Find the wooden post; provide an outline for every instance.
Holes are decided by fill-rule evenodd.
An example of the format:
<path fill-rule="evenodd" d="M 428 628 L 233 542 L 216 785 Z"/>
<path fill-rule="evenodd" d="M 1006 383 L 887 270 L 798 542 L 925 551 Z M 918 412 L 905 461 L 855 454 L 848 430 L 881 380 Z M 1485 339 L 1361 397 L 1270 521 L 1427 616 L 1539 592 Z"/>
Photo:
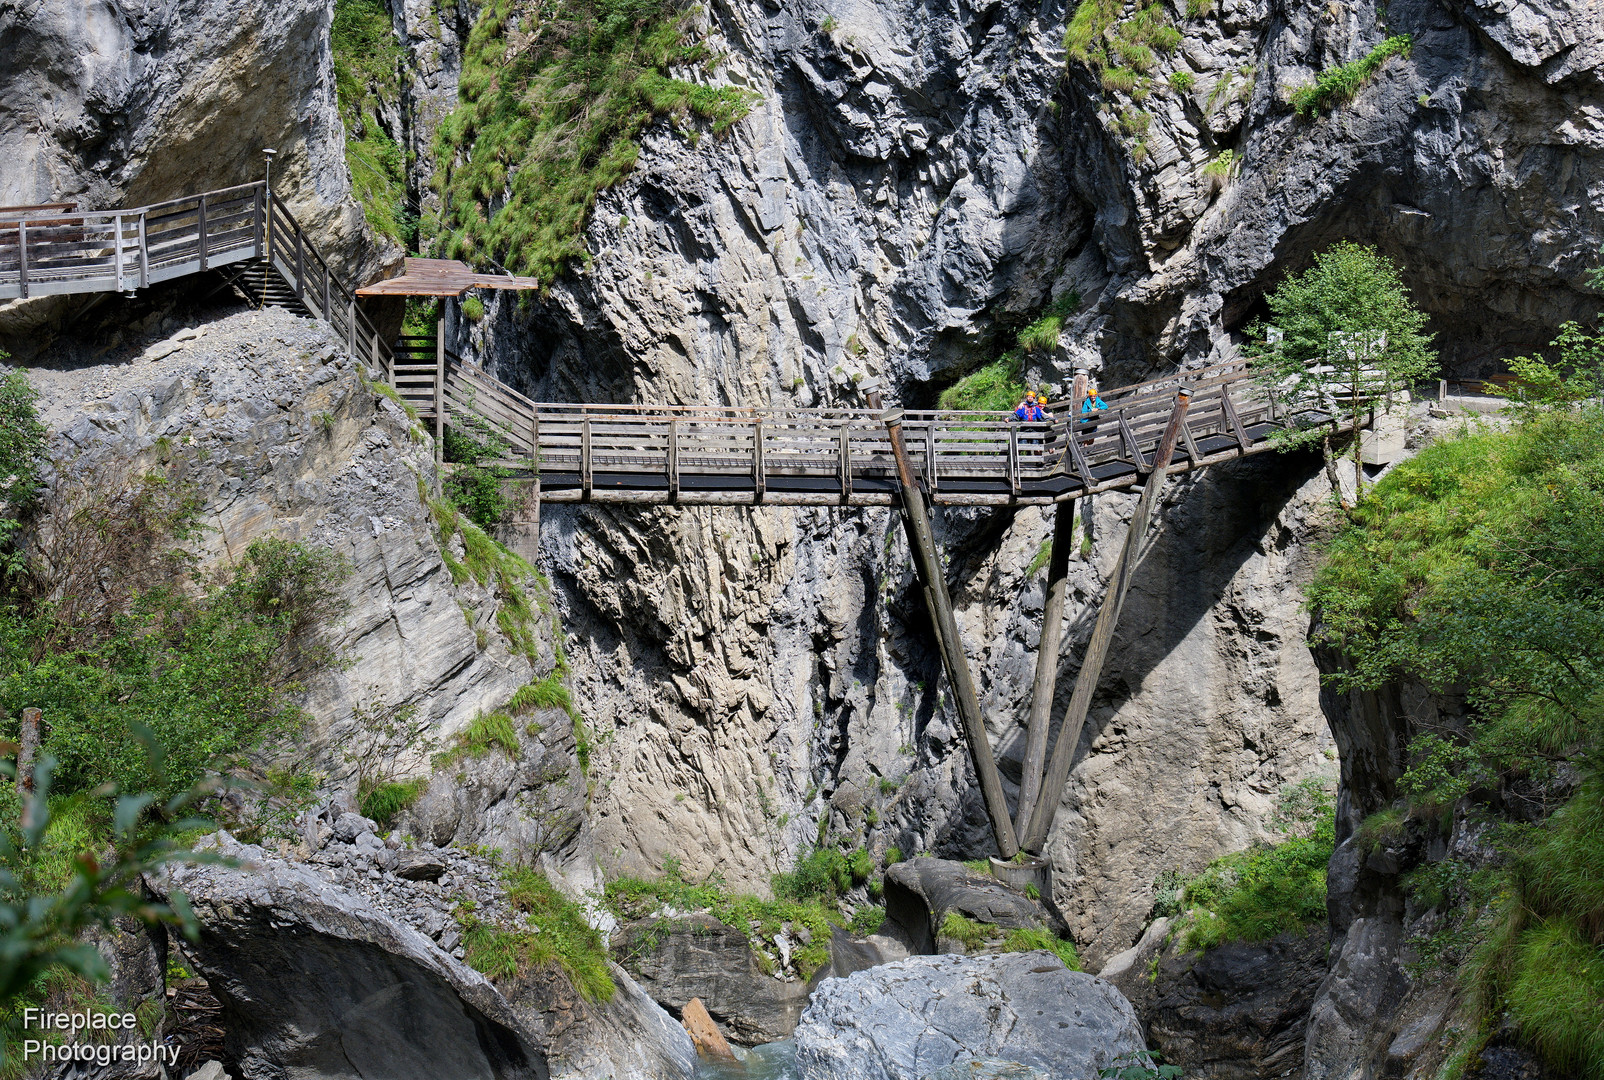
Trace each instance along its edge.
<path fill-rule="evenodd" d="M 436 356 L 437 364 L 434 383 L 435 435 L 435 456 L 437 492 L 443 484 L 443 440 L 445 425 L 445 355 L 444 336 L 437 325 L 436 332 Z M 300 244 L 300 234 L 297 230 L 297 261 L 299 269 L 301 251 Z"/>
<path fill-rule="evenodd" d="M 668 427 L 666 447 L 666 468 L 670 502 L 677 504 L 679 497 L 678 442 L 678 420 L 671 417 L 668 422 Z"/>
<path fill-rule="evenodd" d="M 1061 645 L 1070 553 L 1075 547 L 1073 529 L 1075 502 L 1070 500 L 1055 505 L 1048 578 L 1034 683 L 1028 721 L 1026 750 L 1015 820 L 1016 835 L 1023 835 L 1028 825 L 1041 787 Z"/>
<path fill-rule="evenodd" d="M 40 739 L 41 709 L 28 707 L 22 710 L 20 734 L 20 744 L 17 759 L 17 790 L 22 803 L 21 826 L 26 829 L 32 826 L 34 813 L 33 797 L 35 793 L 34 760 Z"/>
<path fill-rule="evenodd" d="M 1138 471 L 1144 473 L 1149 471 L 1149 462 L 1143 457 L 1138 443 L 1122 411 L 1118 417 L 1118 423 L 1122 441 L 1126 447 Z"/>
<path fill-rule="evenodd" d="M 936 432 L 937 422 L 933 416 L 926 429 L 926 461 L 925 482 L 928 490 L 933 494 L 938 488 L 937 452 L 936 447 Z"/>
<path fill-rule="evenodd" d="M 304 289 L 305 279 L 304 256 L 304 245 L 301 231 L 297 223 L 295 230 L 295 271 L 296 277 L 295 288 L 297 299 L 304 304 Z"/>
<path fill-rule="evenodd" d="M 1234 436 L 1241 451 L 1248 452 L 1251 445 L 1231 399 L 1227 386 L 1221 385 L 1220 392 L 1222 408 Z"/>
<path fill-rule="evenodd" d="M 347 330 L 348 350 L 352 358 L 356 360 L 357 352 L 356 348 L 357 334 L 357 304 L 355 295 L 353 292 L 348 299 L 347 315 L 348 325 Z"/>
<path fill-rule="evenodd" d="M 1018 847 L 1005 796 L 958 631 L 923 494 L 918 485 L 903 442 L 901 428 L 902 410 L 894 409 L 882 413 L 896 461 L 902 497 L 903 519 L 924 588 L 926 604 L 936 628 L 937 638 L 1001 856 L 1007 860 L 1017 853 Z"/>
<path fill-rule="evenodd" d="M 114 215 L 114 245 L 115 283 L 116 291 L 123 292 L 123 230 L 122 217 L 119 213 Z"/>
<path fill-rule="evenodd" d="M 840 499 L 841 505 L 848 505 L 852 494 L 852 476 L 851 471 L 849 427 L 848 423 L 843 423 L 839 430 L 839 467 Z M 900 432 L 898 437 L 900 441 Z"/>
<path fill-rule="evenodd" d="M 199 247 L 198 245 L 200 269 L 204 271 L 209 269 L 209 256 L 207 230 L 208 226 L 207 217 L 207 197 L 204 193 L 199 196 L 198 215 Z"/>
<path fill-rule="evenodd" d="M 591 419 L 587 416 L 582 420 L 581 435 L 581 470 L 582 500 L 586 502 L 590 501 L 593 483 L 592 441 Z"/>
<path fill-rule="evenodd" d="M 258 188 L 253 195 L 253 238 L 254 250 L 253 254 L 255 258 L 262 258 L 265 252 L 264 203 L 262 189 Z"/>
<path fill-rule="evenodd" d="M 19 220 L 18 225 L 19 249 L 19 273 L 20 295 L 23 299 L 29 297 L 28 278 L 27 237 L 27 225 L 25 220 Z"/>
<path fill-rule="evenodd" d="M 146 214 L 142 212 L 139 216 L 137 229 L 139 249 L 140 273 L 140 284 L 142 288 L 149 286 L 149 269 L 147 223 Z"/>
<path fill-rule="evenodd" d="M 764 455 L 763 450 L 764 432 L 761 418 L 754 421 L 753 437 L 754 441 L 753 460 L 754 497 L 755 503 L 763 503 L 765 494 Z"/>
<path fill-rule="evenodd" d="M 1008 429 L 1008 442 L 1006 454 L 1007 475 L 1011 494 L 1016 497 L 1021 493 L 1019 474 L 1019 430 L 1018 425 L 1010 425 Z"/>
<path fill-rule="evenodd" d="M 538 553 L 540 540 L 541 490 L 540 457 L 540 420 L 538 410 L 532 414 L 531 426 L 532 432 L 531 455 L 531 463 L 533 475 L 530 511 L 533 515 L 532 525 L 534 544 L 534 550 Z"/>
<path fill-rule="evenodd" d="M 1113 570 L 1109 589 L 1101 608 L 1046 773 L 1046 778 L 1021 843 L 1026 850 L 1038 854 L 1044 845 L 1065 788 L 1075 749 L 1105 660 L 1112 641 L 1154 506 L 1162 489 L 1188 407 L 1189 393 L 1184 389 L 1178 392 L 1174 409 L 1153 458 L 1152 467 Z"/>
<path fill-rule="evenodd" d="M 333 320 L 331 305 L 332 301 L 331 294 L 331 273 L 328 267 L 320 262 L 322 282 L 322 306 L 321 317 L 332 324 Z"/>

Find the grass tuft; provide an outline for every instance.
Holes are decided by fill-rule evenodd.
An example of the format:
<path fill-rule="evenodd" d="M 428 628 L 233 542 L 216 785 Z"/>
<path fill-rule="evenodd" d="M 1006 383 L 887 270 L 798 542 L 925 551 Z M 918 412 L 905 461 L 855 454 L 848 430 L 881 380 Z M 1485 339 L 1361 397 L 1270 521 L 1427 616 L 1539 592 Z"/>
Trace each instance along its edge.
<path fill-rule="evenodd" d="M 507 929 L 485 922 L 467 910 L 458 911 L 458 919 L 463 927 L 467 964 L 494 980 L 506 980 L 520 977 L 540 968 L 559 968 L 584 999 L 597 1003 L 610 1002 L 617 990 L 609 966 L 609 954 L 601 934 L 587 922 L 584 909 L 558 891 L 541 872 L 526 867 L 508 869 L 504 873 L 508 901 L 519 914 L 526 929 Z"/>
<path fill-rule="evenodd" d="M 428 786 L 427 778 L 419 777 L 407 781 L 382 783 L 361 794 L 359 800 L 361 814 L 373 820 L 382 828 L 388 828 L 399 814 L 416 803 Z"/>
<path fill-rule="evenodd" d="M 1003 952 L 1048 951 L 1057 956 L 1070 970 L 1079 971 L 1083 970 L 1074 944 L 1043 928 L 1010 930 L 1004 940 Z"/>
<path fill-rule="evenodd" d="M 1365 83 L 1393 56 L 1409 56 L 1412 50 L 1412 39 L 1410 35 L 1397 35 L 1385 39 L 1366 55 L 1350 63 L 1322 71 L 1314 83 L 1293 91 L 1292 104 L 1298 115 L 1306 119 L 1311 119 L 1353 99 Z"/>

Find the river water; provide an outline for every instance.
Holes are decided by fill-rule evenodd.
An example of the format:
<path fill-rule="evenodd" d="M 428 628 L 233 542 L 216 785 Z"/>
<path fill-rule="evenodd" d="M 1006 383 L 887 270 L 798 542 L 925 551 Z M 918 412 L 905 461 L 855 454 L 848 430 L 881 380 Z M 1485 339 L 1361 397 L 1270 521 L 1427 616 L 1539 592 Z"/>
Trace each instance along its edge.
<path fill-rule="evenodd" d="M 798 1080 L 799 1076 L 795 1061 L 796 1050 L 795 1041 L 790 1039 L 754 1047 L 748 1052 L 745 1060 L 733 1066 L 707 1062 L 700 1062 L 696 1074 L 697 1080 Z"/>

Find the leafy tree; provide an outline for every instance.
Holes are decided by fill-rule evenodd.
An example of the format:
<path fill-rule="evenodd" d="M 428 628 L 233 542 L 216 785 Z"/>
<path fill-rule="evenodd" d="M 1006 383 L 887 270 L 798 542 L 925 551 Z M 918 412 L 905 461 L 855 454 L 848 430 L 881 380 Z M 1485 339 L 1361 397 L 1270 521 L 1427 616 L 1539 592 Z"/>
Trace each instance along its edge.
<path fill-rule="evenodd" d="M 1377 401 L 1390 408 L 1395 395 L 1438 370 L 1437 358 L 1424 327 L 1428 317 L 1414 306 L 1394 264 L 1371 247 L 1344 241 L 1319 254 L 1309 271 L 1290 277 L 1266 298 L 1274 323 L 1250 325 L 1247 353 L 1260 373 L 1260 379 L 1294 421 L 1276 437 L 1284 449 L 1322 442 L 1329 462 L 1332 455 L 1330 427 L 1312 414 L 1341 415 L 1353 425 L 1352 452 L 1356 478 L 1362 496 L 1358 424 Z"/>
<path fill-rule="evenodd" d="M 37 394 L 21 371 L 13 371 L 0 379 L 0 573 L 9 573 L 17 567 L 15 557 L 9 553 L 9 543 L 19 526 L 19 516 L 36 501 L 41 485 L 39 470 L 44 457 L 46 430 L 38 418 L 34 404 Z M 0 361 L 8 355 L 0 351 Z"/>

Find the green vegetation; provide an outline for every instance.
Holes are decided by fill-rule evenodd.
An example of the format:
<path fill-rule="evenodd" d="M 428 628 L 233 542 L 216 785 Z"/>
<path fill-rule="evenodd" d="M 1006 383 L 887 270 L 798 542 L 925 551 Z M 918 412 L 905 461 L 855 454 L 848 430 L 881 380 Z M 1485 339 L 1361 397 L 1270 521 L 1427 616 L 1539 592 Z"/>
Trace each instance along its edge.
<path fill-rule="evenodd" d="M 547 10 L 507 0 L 486 2 L 465 46 L 459 89 L 460 105 L 436 130 L 434 183 L 444 203 L 435 246 L 445 255 L 501 265 L 549 282 L 572 260 L 588 261 L 582 229 L 599 193 L 622 179 L 636 163 L 641 135 L 654 120 L 667 116 L 683 124 L 696 116 L 720 134 L 748 113 L 752 96 L 737 89 L 711 87 L 670 77 L 670 68 L 697 66 L 710 73 L 719 59 L 693 34 L 695 12 L 669 0 L 563 0 Z"/>
<path fill-rule="evenodd" d="M 506 712 L 498 711 L 490 713 L 480 713 L 458 734 L 453 747 L 437 757 L 434 763 L 437 768 L 444 768 L 461 760 L 483 757 L 494 749 L 501 749 L 510 759 L 517 760 L 520 753 L 519 741 L 512 718 Z"/>
<path fill-rule="evenodd" d="M 1389 58 L 1396 56 L 1408 56 L 1412 49 L 1412 39 L 1408 34 L 1387 37 L 1366 55 L 1352 62 L 1321 72 L 1314 83 L 1293 92 L 1292 105 L 1299 116 L 1311 119 L 1353 99 L 1362 87 Z"/>
<path fill-rule="evenodd" d="M 404 154 L 379 120 L 378 110 L 382 103 L 398 101 L 400 88 L 399 69 L 403 51 L 393 32 L 391 17 L 382 0 L 336 0 L 331 30 L 331 45 L 338 109 L 346 132 L 345 153 L 354 192 L 371 227 L 410 250 L 416 241 L 417 217 L 409 207 L 406 191 Z"/>
<path fill-rule="evenodd" d="M 388 828 L 399 814 L 413 805 L 428 787 L 428 779 L 423 776 L 406 781 L 393 781 L 379 784 L 364 792 L 359 792 L 359 804 L 362 815 L 373 820 L 383 828 Z"/>
<path fill-rule="evenodd" d="M 1080 971 L 1082 967 L 1073 943 L 1057 936 L 1045 928 L 1030 929 L 1016 929 L 1008 931 L 1003 943 L 1003 952 L 1046 951 L 1053 953 L 1071 970 Z"/>
<path fill-rule="evenodd" d="M 1183 1069 L 1179 1066 L 1162 1063 L 1161 1056 L 1155 1052 L 1138 1051 L 1121 1054 L 1111 1065 L 1101 1068 L 1098 1073 L 1099 1080 L 1181 1080 Z M 1189 7 L 1196 0 L 1190 0 Z"/>
<path fill-rule="evenodd" d="M 1169 86 L 1178 93 L 1188 93 L 1194 88 L 1195 78 L 1189 71 L 1178 70 L 1169 74 L 1168 81 Z"/>
<path fill-rule="evenodd" d="M 1472 1060 L 1505 1015 L 1519 1025 L 1519 1037 L 1560 1070 L 1590 1076 L 1604 1075 L 1604 1037 L 1599 1004 L 1604 994 L 1604 777 L 1599 748 L 1604 745 L 1604 623 L 1598 600 L 1604 576 L 1604 410 L 1592 396 L 1600 382 L 1604 335 L 1568 324 L 1556 340 L 1557 362 L 1524 358 L 1511 363 L 1521 380 L 1510 429 L 1470 428 L 1400 464 L 1374 488 L 1329 546 L 1328 559 L 1308 591 L 1318 617 L 1313 640 L 1347 657 L 1349 667 L 1328 679 L 1336 691 L 1372 689 L 1404 678 L 1464 692 L 1473 718 L 1466 728 L 1428 731 L 1413 740 L 1399 789 L 1408 801 L 1408 818 L 1376 815 L 1363 826 L 1375 838 L 1407 830 L 1441 835 L 1447 810 L 1471 793 L 1516 789 L 1525 805 L 1558 807 L 1538 825 L 1491 823 L 1485 834 L 1500 858 L 1471 865 L 1451 858 L 1413 870 L 1408 884 L 1416 904 L 1442 908 L 1441 928 L 1418 944 L 1426 964 L 1458 973 L 1464 1002 L 1451 1069 Z"/>
<path fill-rule="evenodd" d="M 493 529 L 504 515 L 509 503 L 503 487 L 509 471 L 494 462 L 508 454 L 508 445 L 501 433 L 475 412 L 470 410 L 458 413 L 452 426 L 445 427 L 443 452 L 444 460 L 457 466 L 446 473 L 443 489 L 453 505 L 483 530 Z"/>
<path fill-rule="evenodd" d="M 1172 25 L 1162 3 L 1127 4 L 1127 0 L 1081 0 L 1066 29 L 1063 45 L 1071 58 L 1087 66 L 1096 74 L 1105 90 L 1127 94 L 1139 100 L 1144 99 L 1152 86 L 1148 74 L 1158 63 L 1159 56 L 1175 53 L 1184 38 L 1181 31 Z"/>
<path fill-rule="evenodd" d="M 938 937 L 954 940 L 963 945 L 966 951 L 971 952 L 984 947 L 988 939 L 997 928 L 971 919 L 956 910 L 950 910 L 946 914 L 938 930 Z"/>
<path fill-rule="evenodd" d="M 459 909 L 457 917 L 463 928 L 467 964 L 496 981 L 515 980 L 543 967 L 560 969 L 587 1001 L 602 1003 L 610 1001 L 617 990 L 608 967 L 609 955 L 600 933 L 587 923 L 584 909 L 557 890 L 541 872 L 523 866 L 503 870 L 507 901 L 522 916 L 525 928 L 507 929 L 483 921 L 467 908 Z"/>
<path fill-rule="evenodd" d="M 820 847 L 806 853 L 798 861 L 793 871 L 775 875 L 772 883 L 774 894 L 783 899 L 832 901 L 856 885 L 869 883 L 875 869 L 873 857 L 865 849 L 859 848 L 847 853 L 832 847 Z"/>
<path fill-rule="evenodd" d="M 847 926 L 857 937 L 866 937 L 879 931 L 885 922 L 886 914 L 883 906 L 875 905 L 868 905 L 859 908 L 853 915 Z"/>
<path fill-rule="evenodd" d="M 1373 248 L 1343 241 L 1316 255 L 1313 268 L 1290 277 L 1266 297 L 1274 326 L 1255 321 L 1248 329 L 1247 354 L 1260 373 L 1260 381 L 1288 411 L 1304 413 L 1294 424 L 1277 432 L 1274 439 L 1284 450 L 1321 442 L 1330 461 L 1332 451 L 1330 425 L 1309 419 L 1314 410 L 1329 408 L 1331 383 L 1339 383 L 1347 394 L 1344 417 L 1356 430 L 1365 412 L 1378 404 L 1389 408 L 1395 395 L 1439 369 L 1430 336 L 1423 332 L 1428 317 L 1414 305 L 1395 265 Z M 1349 439 L 1362 500 L 1363 488 L 1359 438 Z"/>
<path fill-rule="evenodd" d="M 1237 152 L 1230 148 L 1222 151 L 1205 165 L 1202 171 L 1203 176 L 1216 188 L 1223 187 L 1235 174 L 1239 167 L 1241 159 Z"/>
<path fill-rule="evenodd" d="M 1335 805 L 1324 781 L 1315 778 L 1282 790 L 1276 819 L 1284 839 L 1218 858 L 1192 879 L 1182 879 L 1177 875 L 1161 875 L 1155 914 L 1181 916 L 1180 927 L 1186 949 L 1208 949 L 1232 941 L 1262 941 L 1326 918 L 1326 869 L 1334 848 Z"/>
<path fill-rule="evenodd" d="M 470 322 L 479 322 L 485 317 L 486 311 L 483 301 L 479 297 L 470 295 L 461 301 L 461 312 Z"/>
<path fill-rule="evenodd" d="M 1023 353 L 1056 348 L 1064 320 L 1080 309 L 1081 297 L 1071 290 L 1050 303 L 1037 318 L 1018 331 L 1015 339 L 1017 348 L 1006 351 L 1001 356 L 969 373 L 942 392 L 938 400 L 939 408 L 966 411 L 1012 411 L 1020 401 L 1026 389 L 1022 381 Z"/>
<path fill-rule="evenodd" d="M 1025 389 L 1022 379 L 1022 355 L 1011 350 L 998 359 L 981 367 L 960 379 L 941 393 L 937 402 L 942 409 L 969 411 L 1012 411 L 1021 399 Z"/>

